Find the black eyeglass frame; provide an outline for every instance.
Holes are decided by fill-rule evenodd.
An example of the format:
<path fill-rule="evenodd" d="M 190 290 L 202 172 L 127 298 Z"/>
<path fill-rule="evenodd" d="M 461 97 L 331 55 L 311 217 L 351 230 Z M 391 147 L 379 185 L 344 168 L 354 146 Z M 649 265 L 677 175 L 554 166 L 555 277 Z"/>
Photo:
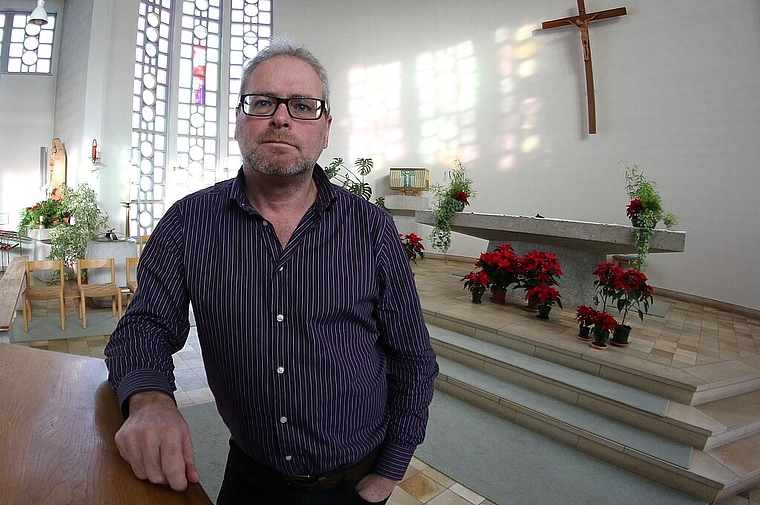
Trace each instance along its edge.
<path fill-rule="evenodd" d="M 245 115 L 252 117 L 271 117 L 274 115 L 281 104 L 285 104 L 289 115 L 292 119 L 309 121 L 321 119 L 325 115 L 329 116 L 329 110 L 326 101 L 321 99 L 309 97 L 295 97 L 283 98 L 270 95 L 260 94 L 242 94 L 240 98 L 238 106 Z M 251 114 L 246 112 L 243 101 L 248 97 L 260 97 L 270 99 L 276 102 L 275 106 L 271 113 L 267 114 Z M 317 101 L 318 106 L 317 110 L 319 114 L 317 117 L 311 118 L 298 117 L 293 114 L 290 107 L 291 102 L 304 99 Z"/>

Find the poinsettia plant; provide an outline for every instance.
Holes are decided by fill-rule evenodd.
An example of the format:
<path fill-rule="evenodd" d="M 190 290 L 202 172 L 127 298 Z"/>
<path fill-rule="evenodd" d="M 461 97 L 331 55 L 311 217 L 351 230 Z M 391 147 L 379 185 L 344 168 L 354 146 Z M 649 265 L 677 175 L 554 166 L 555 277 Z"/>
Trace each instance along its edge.
<path fill-rule="evenodd" d="M 493 290 L 506 290 L 513 284 L 518 283 L 518 276 L 520 268 L 520 256 L 515 253 L 511 244 L 506 243 L 504 244 L 499 244 L 494 251 L 481 253 L 479 258 L 475 265 L 485 271 L 490 282 L 489 287 Z"/>
<path fill-rule="evenodd" d="M 416 263 L 417 256 L 420 260 L 424 260 L 424 246 L 422 243 L 422 238 L 415 234 L 414 233 L 404 234 L 399 233 L 399 235 L 402 245 L 407 257 L 408 261 Z"/>
<path fill-rule="evenodd" d="M 535 250 L 520 258 L 519 279 L 520 286 L 528 290 L 540 285 L 558 285 L 559 277 L 563 274 L 558 260 L 555 254 L 542 251 Z"/>
<path fill-rule="evenodd" d="M 648 311 L 653 300 L 654 288 L 648 285 L 646 275 L 641 271 L 634 269 L 624 270 L 612 261 L 604 264 L 600 264 L 594 274 L 598 277 L 594 284 L 597 288 L 596 303 L 602 303 L 602 311 L 606 309 L 608 304 L 615 306 L 622 315 L 621 325 L 625 325 L 625 320 L 629 310 L 635 309 L 639 317 L 643 322 L 643 317 Z"/>
<path fill-rule="evenodd" d="M 596 318 L 597 310 L 592 307 L 585 305 L 581 305 L 577 308 L 576 315 L 576 319 L 582 327 L 583 326 L 588 327 L 592 326 Z"/>
<path fill-rule="evenodd" d="M 643 213 L 643 207 L 642 203 L 640 199 L 637 198 L 632 200 L 629 204 L 626 209 L 626 215 L 631 219 L 637 218 L 639 214 Z"/>
<path fill-rule="evenodd" d="M 594 321 L 594 331 L 597 333 L 608 333 L 616 327 L 618 323 L 614 317 L 608 313 L 599 311 L 596 315 Z"/>
<path fill-rule="evenodd" d="M 490 280 L 488 274 L 483 270 L 478 270 L 476 271 L 472 271 L 465 275 L 462 279 L 464 282 L 464 288 L 469 290 L 471 293 L 483 294 L 490 284 Z"/>
<path fill-rule="evenodd" d="M 429 238 L 433 248 L 440 251 L 445 255 L 451 244 L 451 221 L 455 213 L 462 212 L 469 203 L 469 199 L 475 196 L 472 186 L 473 182 L 464 166 L 457 158 L 454 169 L 444 173 L 444 182 L 431 186 L 431 190 L 434 196 L 433 214 L 435 222 Z"/>
<path fill-rule="evenodd" d="M 534 301 L 537 306 L 550 306 L 555 303 L 562 309 L 562 305 L 559 291 L 555 288 L 547 284 L 540 284 L 526 291 L 525 295 L 526 299 Z"/>

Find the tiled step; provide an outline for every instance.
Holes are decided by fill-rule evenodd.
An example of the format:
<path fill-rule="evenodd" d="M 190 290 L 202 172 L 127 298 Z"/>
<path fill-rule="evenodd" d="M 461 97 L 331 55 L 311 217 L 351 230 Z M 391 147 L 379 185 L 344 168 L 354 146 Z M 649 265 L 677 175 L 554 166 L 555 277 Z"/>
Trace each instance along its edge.
<path fill-rule="evenodd" d="M 694 407 L 699 411 L 710 417 L 723 425 L 725 429 L 714 434 L 706 444 L 706 448 L 710 449 L 741 440 L 741 439 L 754 436 L 760 433 L 760 391 L 755 391 L 707 403 Z"/>
<path fill-rule="evenodd" d="M 729 496 L 726 491 L 741 486 L 741 477 L 704 453 L 666 438 L 563 402 L 554 398 L 508 382 L 439 356 L 440 373 L 435 386 L 443 392 L 519 425 L 640 475 L 709 502 L 720 496 Z"/>
<path fill-rule="evenodd" d="M 463 364 L 473 369 L 558 399 L 564 402 L 657 434 L 683 444 L 702 449 L 715 433 L 723 433 L 726 427 L 691 407 L 680 405 L 665 398 L 555 363 L 547 361 L 433 325 L 428 325 L 433 345 L 438 355 Z"/>

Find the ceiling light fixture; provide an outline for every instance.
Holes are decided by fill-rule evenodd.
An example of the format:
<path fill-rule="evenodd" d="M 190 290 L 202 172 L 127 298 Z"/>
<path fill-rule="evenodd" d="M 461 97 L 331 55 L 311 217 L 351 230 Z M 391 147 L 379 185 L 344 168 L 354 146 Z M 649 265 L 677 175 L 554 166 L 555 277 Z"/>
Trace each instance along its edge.
<path fill-rule="evenodd" d="M 33 11 L 30 16 L 28 20 L 28 24 L 45 25 L 48 21 L 46 12 L 44 8 L 45 0 L 37 0 L 37 7 Z"/>

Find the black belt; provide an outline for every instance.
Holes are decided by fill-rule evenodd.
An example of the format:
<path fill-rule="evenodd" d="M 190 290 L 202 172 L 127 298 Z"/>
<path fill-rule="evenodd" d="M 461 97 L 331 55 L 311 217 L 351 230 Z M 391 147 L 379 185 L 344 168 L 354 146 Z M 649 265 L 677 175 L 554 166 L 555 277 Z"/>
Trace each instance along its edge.
<path fill-rule="evenodd" d="M 259 470 L 283 482 L 288 486 L 298 490 L 310 492 L 319 491 L 328 491 L 342 487 L 345 482 L 357 482 L 374 470 L 380 453 L 380 447 L 375 449 L 357 463 L 340 469 L 322 474 L 290 476 L 272 468 L 255 463 L 232 441 L 231 445 L 248 464 L 254 466 Z"/>

